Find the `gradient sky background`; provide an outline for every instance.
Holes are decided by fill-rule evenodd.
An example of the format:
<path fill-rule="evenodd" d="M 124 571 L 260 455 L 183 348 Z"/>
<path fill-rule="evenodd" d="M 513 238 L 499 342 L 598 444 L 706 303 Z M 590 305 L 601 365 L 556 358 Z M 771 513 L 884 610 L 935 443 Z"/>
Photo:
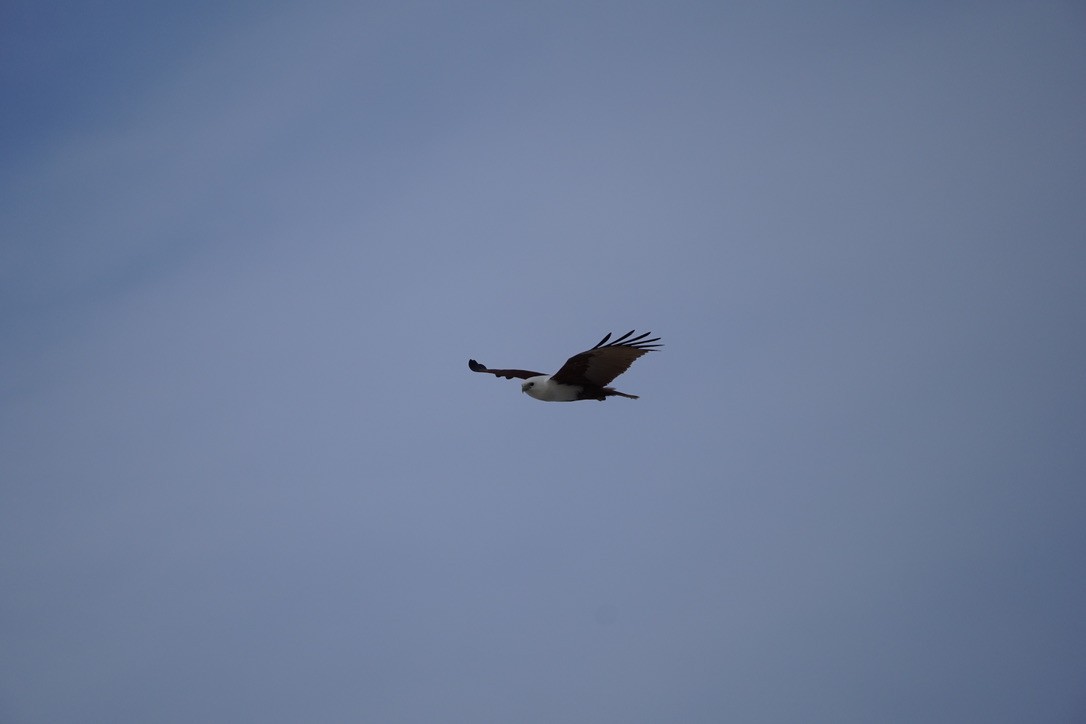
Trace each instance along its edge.
<path fill-rule="evenodd" d="M 1081 2 L 461 2 L 5 2 L 0 13 L 0 635 L 0 722 L 1083 722 L 1086 713 L 1086 13 Z M 662 335 L 666 348 L 637 362 L 619 386 L 643 399 L 548 405 L 523 396 L 517 383 L 469 373 L 466 360 L 551 371 L 602 336 L 634 328 Z"/>

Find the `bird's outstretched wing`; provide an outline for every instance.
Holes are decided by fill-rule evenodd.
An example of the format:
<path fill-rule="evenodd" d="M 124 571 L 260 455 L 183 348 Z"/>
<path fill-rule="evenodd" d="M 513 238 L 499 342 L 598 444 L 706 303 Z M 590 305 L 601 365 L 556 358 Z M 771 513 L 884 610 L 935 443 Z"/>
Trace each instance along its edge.
<path fill-rule="evenodd" d="M 602 387 L 608 385 L 618 376 L 630 368 L 632 363 L 641 356 L 662 346 L 658 342 L 660 338 L 645 339 L 649 332 L 633 337 L 634 329 L 608 343 L 612 334 L 608 333 L 594 348 L 570 357 L 563 366 L 551 378 L 556 382 L 574 385 L 593 385 Z"/>
<path fill-rule="evenodd" d="M 468 365 L 470 370 L 476 372 L 493 374 L 494 376 L 510 379 L 517 378 L 526 379 L 543 375 L 544 373 L 515 369 L 490 369 L 479 363 L 473 359 L 469 359 Z"/>

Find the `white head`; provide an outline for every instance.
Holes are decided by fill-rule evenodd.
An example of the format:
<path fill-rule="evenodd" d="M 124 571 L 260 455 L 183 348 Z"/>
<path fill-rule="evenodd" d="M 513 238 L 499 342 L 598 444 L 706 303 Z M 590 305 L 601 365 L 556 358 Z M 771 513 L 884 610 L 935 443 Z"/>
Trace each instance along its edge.
<path fill-rule="evenodd" d="M 535 399 L 543 401 L 575 401 L 582 387 L 561 384 L 554 382 L 549 375 L 541 375 L 525 380 L 522 384 L 522 391 Z"/>
<path fill-rule="evenodd" d="M 524 380 L 522 384 L 522 392 L 527 394 L 537 399 L 543 400 L 549 379 L 548 375 L 541 375 Z"/>

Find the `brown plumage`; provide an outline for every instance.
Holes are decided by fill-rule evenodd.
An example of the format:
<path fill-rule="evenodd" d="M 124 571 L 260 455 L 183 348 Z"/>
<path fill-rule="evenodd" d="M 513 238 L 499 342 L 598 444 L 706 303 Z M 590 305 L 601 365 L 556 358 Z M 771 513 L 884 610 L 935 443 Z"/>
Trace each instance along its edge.
<path fill-rule="evenodd" d="M 633 330 L 609 342 L 611 334 L 607 334 L 593 348 L 570 357 L 554 375 L 548 376 L 543 373 L 517 369 L 490 369 L 474 360 L 469 360 L 469 369 L 475 372 L 486 373 L 509 379 L 518 378 L 528 380 L 522 387 L 523 391 L 538 399 L 546 401 L 572 401 L 586 399 L 602 400 L 615 395 L 637 400 L 637 396 L 617 391 L 607 385 L 628 369 L 634 361 L 645 354 L 662 346 L 657 338 L 645 339 L 652 333 L 644 333 L 632 338 Z"/>
<path fill-rule="evenodd" d="M 608 385 L 618 376 L 628 370 L 637 358 L 663 345 L 656 344 L 660 338 L 642 340 L 652 333 L 647 333 L 628 339 L 635 330 L 631 331 L 609 343 L 610 332 L 592 349 L 573 356 L 550 378 L 556 382 L 571 385 L 590 385 L 601 387 Z"/>
<path fill-rule="evenodd" d="M 516 369 L 490 369 L 479 363 L 473 359 L 469 359 L 469 369 L 475 372 L 486 373 L 492 374 L 501 378 L 511 379 L 515 378 L 526 379 L 545 374 L 542 373 Z"/>

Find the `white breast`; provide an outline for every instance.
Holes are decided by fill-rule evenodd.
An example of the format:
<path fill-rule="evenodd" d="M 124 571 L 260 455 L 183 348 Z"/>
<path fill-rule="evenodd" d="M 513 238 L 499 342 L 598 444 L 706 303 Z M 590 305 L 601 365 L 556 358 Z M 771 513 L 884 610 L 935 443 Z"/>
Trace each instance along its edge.
<path fill-rule="evenodd" d="M 522 391 L 534 398 L 543 401 L 575 401 L 581 388 L 577 386 L 565 385 L 553 382 L 549 376 L 544 375 L 527 379 L 522 385 Z"/>

